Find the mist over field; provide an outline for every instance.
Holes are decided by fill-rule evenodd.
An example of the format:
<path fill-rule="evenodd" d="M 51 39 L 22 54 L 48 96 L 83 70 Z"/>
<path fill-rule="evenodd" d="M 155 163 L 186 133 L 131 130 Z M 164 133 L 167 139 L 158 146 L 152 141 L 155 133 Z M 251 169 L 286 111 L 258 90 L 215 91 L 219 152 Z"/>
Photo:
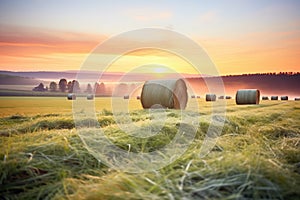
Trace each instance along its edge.
<path fill-rule="evenodd" d="M 135 96 L 140 95 L 143 83 L 148 80 L 165 79 L 184 78 L 190 87 L 188 91 L 190 95 L 199 95 L 203 97 L 206 93 L 216 93 L 211 89 L 214 88 L 223 87 L 219 85 L 214 85 L 218 77 L 212 77 L 205 75 L 181 74 L 154 74 L 133 73 L 129 74 L 119 73 L 103 73 L 101 77 L 96 73 L 85 72 L 85 76 L 84 83 L 80 83 L 81 89 L 83 92 L 86 88 L 88 83 L 94 86 L 94 84 L 91 80 L 104 84 L 106 89 L 102 90 L 96 91 L 96 95 L 109 96 L 115 95 L 120 96 L 128 95 Z M 287 95 L 291 98 L 298 97 L 300 96 L 300 87 L 298 87 L 300 80 L 300 73 L 268 73 L 264 74 L 231 75 L 221 76 L 221 77 L 224 84 L 225 94 L 216 94 L 219 95 L 227 95 L 234 96 L 238 89 L 259 89 L 262 95 L 266 95 L 269 96 L 274 95 L 278 96 Z M 18 72 L 2 71 L 0 82 L 0 89 L 17 90 L 31 90 L 40 83 L 44 83 L 45 87 L 52 81 L 58 82 L 61 78 L 65 78 L 69 81 L 76 79 L 77 72 Z M 5 91 L 1 93 L 5 96 Z"/>

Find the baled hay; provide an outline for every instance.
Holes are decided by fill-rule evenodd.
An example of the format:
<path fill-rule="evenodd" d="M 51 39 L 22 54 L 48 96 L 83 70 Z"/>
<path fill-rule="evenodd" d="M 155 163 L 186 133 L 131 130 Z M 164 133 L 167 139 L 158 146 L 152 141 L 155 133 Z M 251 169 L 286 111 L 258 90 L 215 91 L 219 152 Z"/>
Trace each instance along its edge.
<path fill-rule="evenodd" d="M 214 94 L 206 94 L 206 101 L 216 101 L 216 95 Z"/>
<path fill-rule="evenodd" d="M 263 95 L 262 100 L 269 100 L 268 96 L 264 96 Z"/>
<path fill-rule="evenodd" d="M 297 101 L 300 101 L 300 97 L 297 97 L 293 100 Z"/>
<path fill-rule="evenodd" d="M 288 100 L 288 96 L 281 96 L 281 100 Z"/>
<path fill-rule="evenodd" d="M 92 94 L 88 94 L 87 96 L 87 100 L 93 100 L 94 99 L 94 95 Z"/>
<path fill-rule="evenodd" d="M 224 97 L 227 99 L 231 99 L 233 97 L 229 96 Z"/>
<path fill-rule="evenodd" d="M 160 105 L 161 107 L 168 108 L 181 109 L 185 109 L 188 100 L 187 87 L 183 79 L 171 79 L 169 80 L 151 80 L 144 83 L 142 90 L 141 97 L 141 101 L 143 108 L 150 108 L 154 106 Z"/>
<path fill-rule="evenodd" d="M 278 96 L 271 96 L 271 100 L 278 100 Z"/>
<path fill-rule="evenodd" d="M 68 94 L 67 97 L 68 100 L 76 100 L 76 95 L 74 94 Z"/>
<path fill-rule="evenodd" d="M 236 94 L 236 103 L 237 105 L 248 104 L 259 104 L 260 96 L 260 91 L 256 89 L 240 89 L 242 90 L 238 90 Z"/>

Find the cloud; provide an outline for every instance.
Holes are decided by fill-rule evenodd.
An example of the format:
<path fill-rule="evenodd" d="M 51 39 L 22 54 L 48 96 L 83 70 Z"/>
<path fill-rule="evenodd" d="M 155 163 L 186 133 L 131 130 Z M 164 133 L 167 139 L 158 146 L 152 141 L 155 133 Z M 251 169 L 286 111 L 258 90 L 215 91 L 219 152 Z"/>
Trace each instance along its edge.
<path fill-rule="evenodd" d="M 46 54 L 57 53 L 87 53 L 91 51 L 99 42 L 103 41 L 107 37 L 82 33 L 68 32 L 49 30 L 44 29 L 23 27 L 13 26 L 1 25 L 0 36 L 0 54 L 8 56 L 30 56 Z"/>

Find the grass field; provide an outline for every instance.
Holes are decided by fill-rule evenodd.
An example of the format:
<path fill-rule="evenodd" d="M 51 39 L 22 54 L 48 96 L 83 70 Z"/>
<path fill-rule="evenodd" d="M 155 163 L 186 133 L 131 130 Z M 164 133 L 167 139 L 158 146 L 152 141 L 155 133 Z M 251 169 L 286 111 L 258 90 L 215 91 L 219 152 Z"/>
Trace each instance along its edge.
<path fill-rule="evenodd" d="M 208 103 L 202 100 L 191 99 L 187 108 L 183 113 L 175 110 L 166 110 L 167 116 L 166 122 L 157 135 L 149 138 L 138 139 L 124 135 L 116 122 L 112 112 L 110 98 L 96 98 L 95 103 L 96 116 L 100 126 L 107 136 L 117 145 L 125 150 L 139 152 L 150 152 L 169 143 L 178 131 L 178 123 L 182 114 L 194 112 L 200 115 L 198 127 L 195 138 L 188 149 L 178 160 L 159 170 L 136 174 L 119 171 L 109 168 L 90 154 L 77 134 L 72 113 L 72 101 L 68 101 L 62 97 L 0 97 L 0 199 L 300 199 L 300 101 L 262 101 L 260 105 L 250 105 L 236 106 L 234 100 L 226 100 L 226 118 L 224 126 L 215 146 L 205 158 L 199 158 L 200 149 L 210 123 L 211 108 L 221 106 L 222 102 Z M 132 122 L 146 125 L 153 119 L 147 110 L 143 110 L 138 100 L 133 99 L 129 100 L 116 99 L 117 105 L 128 105 Z M 160 115 L 159 111 L 151 115 Z M 130 150 L 127 144 L 131 144 Z"/>

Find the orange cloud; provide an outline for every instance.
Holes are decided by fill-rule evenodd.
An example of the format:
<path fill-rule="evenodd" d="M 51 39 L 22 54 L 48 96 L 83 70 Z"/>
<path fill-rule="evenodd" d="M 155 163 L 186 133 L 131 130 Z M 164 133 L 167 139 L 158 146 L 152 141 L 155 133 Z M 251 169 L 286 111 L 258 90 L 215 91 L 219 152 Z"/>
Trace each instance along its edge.
<path fill-rule="evenodd" d="M 81 33 L 64 32 L 34 28 L 30 28 L 9 26 L 1 26 L 2 28 L 0 32 L 0 57 L 1 61 L 0 65 L 0 69 L 7 70 L 36 70 L 35 67 L 39 65 L 39 70 L 64 70 L 78 67 L 83 60 L 85 55 L 88 53 L 107 37 L 103 36 L 98 36 L 89 34 Z"/>
<path fill-rule="evenodd" d="M 63 32 L 33 28 L 14 27 L 8 26 L 2 26 L 2 30 L 0 32 L 0 54 L 8 56 L 25 56 L 40 55 L 52 53 L 86 53 L 91 51 L 97 44 L 106 38 L 103 36 L 98 37 L 94 35 L 79 33 Z"/>

